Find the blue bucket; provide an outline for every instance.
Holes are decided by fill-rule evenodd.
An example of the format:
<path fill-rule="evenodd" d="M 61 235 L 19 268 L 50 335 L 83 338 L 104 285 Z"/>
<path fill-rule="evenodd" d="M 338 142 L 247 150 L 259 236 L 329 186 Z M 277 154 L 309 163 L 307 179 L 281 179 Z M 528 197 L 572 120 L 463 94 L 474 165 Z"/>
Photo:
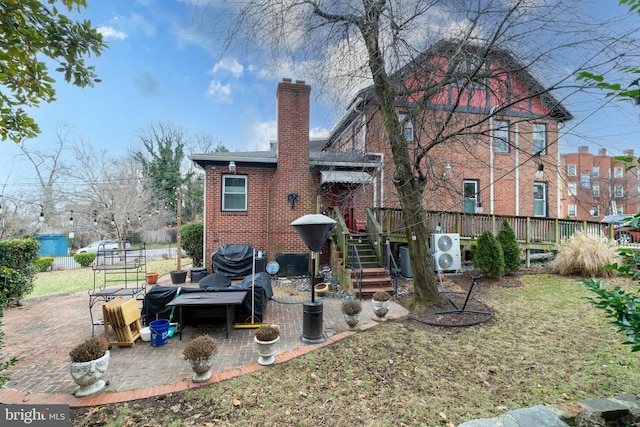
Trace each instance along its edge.
<path fill-rule="evenodd" d="M 166 344 L 168 340 L 169 321 L 165 319 L 161 319 L 150 322 L 151 342 L 151 346 L 161 346 Z"/>

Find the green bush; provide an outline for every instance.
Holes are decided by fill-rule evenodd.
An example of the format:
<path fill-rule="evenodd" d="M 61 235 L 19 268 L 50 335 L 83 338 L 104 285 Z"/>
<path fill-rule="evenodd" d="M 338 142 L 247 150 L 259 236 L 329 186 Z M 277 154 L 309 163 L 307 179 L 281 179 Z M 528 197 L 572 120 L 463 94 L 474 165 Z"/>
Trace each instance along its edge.
<path fill-rule="evenodd" d="M 509 222 L 505 219 L 497 236 L 497 239 L 503 250 L 505 269 L 508 272 L 517 272 L 521 267 L 521 263 L 520 250 L 514 230 L 510 226 Z"/>
<path fill-rule="evenodd" d="M 87 267 L 93 263 L 96 257 L 96 253 L 86 252 L 88 253 L 78 253 L 73 256 L 74 260 L 83 267 Z"/>
<path fill-rule="evenodd" d="M 39 257 L 39 251 L 40 245 L 35 239 L 12 239 L 0 242 L 0 291 L 8 304 L 20 303 L 20 300 L 32 291 L 36 270 L 34 266 L 35 262 Z"/>
<path fill-rule="evenodd" d="M 480 270 L 484 274 L 488 276 L 500 277 L 505 275 L 505 262 L 502 248 L 495 236 L 491 231 L 487 230 L 478 238 L 477 243 L 472 251 L 473 257 L 473 263 L 474 267 Z"/>
<path fill-rule="evenodd" d="M 188 256 L 192 258 L 192 263 L 194 267 L 202 267 L 203 263 L 203 253 L 204 231 L 204 227 L 203 222 L 198 222 L 183 226 L 181 230 L 181 243 L 182 247 Z"/>
<path fill-rule="evenodd" d="M 46 271 L 50 269 L 54 262 L 54 258 L 52 257 L 42 257 L 38 259 L 34 262 L 34 267 L 38 272 L 42 272 Z"/>

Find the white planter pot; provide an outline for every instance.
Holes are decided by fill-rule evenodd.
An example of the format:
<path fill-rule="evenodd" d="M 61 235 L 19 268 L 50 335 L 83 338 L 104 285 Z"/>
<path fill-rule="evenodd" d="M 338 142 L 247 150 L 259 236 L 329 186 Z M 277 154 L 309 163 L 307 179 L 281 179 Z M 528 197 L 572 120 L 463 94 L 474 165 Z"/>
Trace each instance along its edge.
<path fill-rule="evenodd" d="M 274 352 L 275 354 L 275 343 L 280 339 L 279 335 L 275 340 L 269 341 L 261 341 L 254 337 L 254 341 L 258 344 L 258 352 L 259 356 L 258 363 L 261 365 L 272 365 L 275 361 Z"/>
<path fill-rule="evenodd" d="M 110 357 L 110 352 L 106 351 L 105 355 L 98 359 L 87 362 L 70 362 L 70 373 L 75 383 L 79 386 L 73 393 L 76 397 L 84 397 L 99 393 L 105 388 L 106 384 L 101 378 L 107 370 Z"/>
<path fill-rule="evenodd" d="M 372 299 L 371 302 L 373 313 L 374 313 L 373 320 L 378 321 L 386 321 L 387 317 L 386 316 L 389 310 L 390 305 L 390 301 L 377 301 Z"/>
<path fill-rule="evenodd" d="M 359 313 L 355 313 L 357 314 L 344 314 L 344 317 L 347 324 L 349 330 L 356 330 L 359 322 Z"/>
<path fill-rule="evenodd" d="M 193 359 L 189 359 L 189 362 L 193 371 L 194 371 L 194 375 L 191 380 L 196 383 L 205 382 L 211 378 L 212 374 L 210 370 L 213 366 L 215 358 L 215 354 L 212 354 L 209 358 Z"/>

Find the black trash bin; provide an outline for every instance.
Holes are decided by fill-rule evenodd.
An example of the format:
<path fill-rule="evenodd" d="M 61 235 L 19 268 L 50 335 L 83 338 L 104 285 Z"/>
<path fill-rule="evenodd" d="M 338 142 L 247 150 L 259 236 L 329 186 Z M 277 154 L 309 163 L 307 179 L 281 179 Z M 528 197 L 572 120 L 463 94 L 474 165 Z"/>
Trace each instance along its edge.
<path fill-rule="evenodd" d="M 199 268 L 192 268 L 190 274 L 191 278 L 190 282 L 193 283 L 199 283 L 201 279 L 202 279 L 207 276 L 207 269 L 206 267 L 203 267 Z"/>

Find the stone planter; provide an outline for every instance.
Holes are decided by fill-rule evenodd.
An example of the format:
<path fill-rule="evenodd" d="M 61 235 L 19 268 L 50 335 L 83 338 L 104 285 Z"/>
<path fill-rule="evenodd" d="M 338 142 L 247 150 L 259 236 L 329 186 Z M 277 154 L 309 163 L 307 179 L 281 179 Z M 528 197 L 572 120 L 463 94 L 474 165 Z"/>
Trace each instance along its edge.
<path fill-rule="evenodd" d="M 349 331 L 350 330 L 356 330 L 359 322 L 359 313 L 355 314 L 351 314 L 351 315 L 347 314 L 343 314 L 345 320 L 348 326 Z"/>
<path fill-rule="evenodd" d="M 99 393 L 106 387 L 105 381 L 100 379 L 107 370 L 110 358 L 110 352 L 106 351 L 105 355 L 98 359 L 87 362 L 70 362 L 70 373 L 75 383 L 79 386 L 74 392 L 75 397 L 84 397 Z"/>
<path fill-rule="evenodd" d="M 211 369 L 213 366 L 215 358 L 215 354 L 212 354 L 209 358 L 193 359 L 189 359 L 189 362 L 194 373 L 192 380 L 195 383 L 205 382 L 209 380 L 212 376 Z"/>
<path fill-rule="evenodd" d="M 254 341 L 258 344 L 258 352 L 259 356 L 258 363 L 264 366 L 273 364 L 275 361 L 274 352 L 275 354 L 275 344 L 280 339 L 279 335 L 277 338 L 271 341 L 261 341 L 254 337 Z"/>
<path fill-rule="evenodd" d="M 386 316 L 389 310 L 390 305 L 390 301 L 379 301 L 372 299 L 371 302 L 373 313 L 374 313 L 373 320 L 380 322 L 388 320 Z"/>

